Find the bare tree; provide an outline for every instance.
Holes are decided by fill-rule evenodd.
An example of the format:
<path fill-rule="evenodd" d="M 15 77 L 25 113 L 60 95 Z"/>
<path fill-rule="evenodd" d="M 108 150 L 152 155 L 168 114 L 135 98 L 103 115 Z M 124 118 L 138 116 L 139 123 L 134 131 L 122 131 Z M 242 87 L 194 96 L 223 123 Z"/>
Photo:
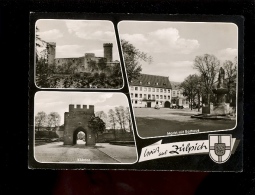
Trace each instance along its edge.
<path fill-rule="evenodd" d="M 35 117 L 35 124 L 37 127 L 37 131 L 40 131 L 40 127 L 45 125 L 47 118 L 47 114 L 45 112 L 41 111 L 40 113 L 39 111 Z"/>
<path fill-rule="evenodd" d="M 115 113 L 111 108 L 108 113 L 109 122 L 110 122 L 112 130 L 113 128 L 115 132 L 116 128 L 116 125 L 117 121 Z"/>
<path fill-rule="evenodd" d="M 146 53 L 142 52 L 136 48 L 130 43 L 127 41 L 123 39 L 121 41 L 122 50 L 123 50 L 125 64 L 128 78 L 129 83 L 130 82 L 134 79 L 138 78 L 140 75 L 140 73 L 142 70 L 141 66 L 140 61 L 144 61 L 150 63 L 152 62 L 152 57 L 147 55 Z"/>
<path fill-rule="evenodd" d="M 184 89 L 183 95 L 187 96 L 187 97 L 189 100 L 191 106 L 190 107 L 192 111 L 193 108 L 195 97 L 198 93 L 198 89 L 197 87 L 200 81 L 199 77 L 197 76 L 199 75 L 194 74 L 192 75 L 190 75 L 186 78 L 185 79 L 181 84 L 180 87 Z"/>
<path fill-rule="evenodd" d="M 115 139 L 116 141 L 116 131 L 117 119 L 115 113 L 111 108 L 108 112 L 108 116 L 109 122 L 111 126 L 111 128 L 112 128 L 114 132 Z"/>
<path fill-rule="evenodd" d="M 123 106 L 118 106 L 120 107 L 115 107 L 115 111 L 118 124 L 119 124 L 121 129 L 122 129 L 123 132 L 125 132 L 125 123 L 126 125 L 125 116 L 125 111 Z"/>
<path fill-rule="evenodd" d="M 237 61 L 235 56 L 234 62 L 230 61 L 231 60 L 226 60 L 223 64 L 223 68 L 225 69 L 226 77 L 226 86 L 228 91 L 227 98 L 227 102 L 232 103 L 232 97 L 236 95 L 236 86 L 237 70 Z"/>
<path fill-rule="evenodd" d="M 129 111 L 129 107 L 126 107 L 125 112 L 125 118 L 127 122 L 129 129 L 130 133 L 132 133 L 132 125 L 131 116 Z"/>
<path fill-rule="evenodd" d="M 60 116 L 57 112 L 51 112 L 48 116 L 48 127 L 50 128 L 54 128 L 55 131 L 57 126 L 58 127 L 59 126 L 61 117 Z"/>
<path fill-rule="evenodd" d="M 196 56 L 195 60 L 194 61 L 194 68 L 198 70 L 199 71 L 201 75 L 201 79 L 205 88 L 205 92 L 207 96 L 207 104 L 209 107 L 210 103 L 210 94 L 212 94 L 212 90 L 215 82 L 216 76 L 218 72 L 220 64 L 220 61 L 213 55 L 205 54 L 202 56 Z"/>

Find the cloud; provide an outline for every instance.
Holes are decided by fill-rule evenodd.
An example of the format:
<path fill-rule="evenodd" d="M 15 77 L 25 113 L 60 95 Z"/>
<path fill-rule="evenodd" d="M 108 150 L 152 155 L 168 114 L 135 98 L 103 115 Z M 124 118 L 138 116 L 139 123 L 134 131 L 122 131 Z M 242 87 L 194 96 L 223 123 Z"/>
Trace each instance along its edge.
<path fill-rule="evenodd" d="M 228 60 L 234 61 L 232 60 L 234 60 L 234 56 L 235 58 L 238 54 L 238 50 L 234 48 L 227 48 L 223 49 L 219 51 L 218 52 L 216 56 L 221 60 L 223 61 Z"/>
<path fill-rule="evenodd" d="M 51 30 L 42 32 L 38 32 L 38 34 L 43 40 L 48 41 L 54 41 L 59 38 L 63 37 L 63 34 L 57 29 L 53 29 Z"/>
<path fill-rule="evenodd" d="M 94 31 L 96 32 L 91 33 L 93 32 L 75 32 L 76 36 L 83 39 L 91 39 L 98 40 L 107 41 L 107 40 L 115 38 L 115 33 L 110 31 Z"/>
<path fill-rule="evenodd" d="M 76 21 L 70 20 L 65 22 L 69 33 L 72 34 L 73 34 L 82 39 L 85 39 L 90 40 L 90 39 L 94 40 L 98 40 L 107 41 L 108 40 L 112 42 L 115 37 L 114 29 L 112 23 L 108 21 L 99 21 L 95 20 L 87 21 Z"/>
<path fill-rule="evenodd" d="M 84 54 L 84 46 L 78 45 L 62 45 L 60 46 L 56 45 L 56 58 L 60 58 L 73 57 L 82 57 Z"/>
<path fill-rule="evenodd" d="M 162 28 L 164 29 L 159 29 L 155 31 L 150 32 L 146 34 L 121 34 L 120 37 L 132 43 L 136 47 L 146 52 L 166 53 L 170 52 L 188 54 L 195 50 L 199 48 L 199 44 L 198 40 L 192 39 L 187 39 L 180 37 L 179 32 L 176 28 Z"/>
<path fill-rule="evenodd" d="M 163 76 L 168 76 L 170 81 L 182 82 L 188 75 L 197 73 L 198 72 L 194 69 L 193 68 L 193 62 L 191 61 L 170 61 L 167 63 L 159 63 L 152 65 L 154 66 L 149 66 L 149 65 L 145 67 L 143 73 L 147 74 L 151 74 Z"/>

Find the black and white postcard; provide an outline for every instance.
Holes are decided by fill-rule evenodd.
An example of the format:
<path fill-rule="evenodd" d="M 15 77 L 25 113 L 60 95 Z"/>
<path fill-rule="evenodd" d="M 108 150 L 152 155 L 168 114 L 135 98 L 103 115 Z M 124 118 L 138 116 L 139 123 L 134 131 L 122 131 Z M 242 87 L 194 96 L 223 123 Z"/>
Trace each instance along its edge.
<path fill-rule="evenodd" d="M 243 168 L 243 68 L 243 44 L 243 18 L 239 16 L 209 16 L 129 14 L 46 13 L 30 13 L 30 47 L 29 104 L 29 169 L 87 169 L 128 170 L 169 170 L 222 172 L 226 171 L 241 172 Z"/>

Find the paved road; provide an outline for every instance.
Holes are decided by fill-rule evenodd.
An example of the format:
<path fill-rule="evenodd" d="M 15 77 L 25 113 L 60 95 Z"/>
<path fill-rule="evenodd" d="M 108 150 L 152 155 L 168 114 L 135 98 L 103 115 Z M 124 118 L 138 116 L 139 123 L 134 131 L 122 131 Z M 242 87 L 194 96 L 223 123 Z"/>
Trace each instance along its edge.
<path fill-rule="evenodd" d="M 151 108 L 135 108 L 134 110 L 138 132 L 141 137 L 151 137 L 171 135 L 185 134 L 190 133 L 205 132 L 222 130 L 231 129 L 235 127 L 236 121 L 234 120 L 229 121 L 227 120 L 207 120 L 203 119 L 191 118 L 192 115 L 199 114 L 198 110 L 182 109 L 172 109 L 162 108 L 158 110 Z"/>
<path fill-rule="evenodd" d="M 74 146 L 63 145 L 63 142 L 53 142 L 55 143 L 50 143 L 43 145 L 35 146 L 35 159 L 40 162 L 62 162 L 85 163 L 93 163 L 91 164 L 97 163 L 101 164 L 102 163 L 132 163 L 136 162 L 137 155 L 136 152 L 136 148 L 133 146 L 122 146 L 112 145 L 105 143 L 97 143 L 95 147 L 88 147 L 83 144 L 78 142 L 78 144 Z"/>

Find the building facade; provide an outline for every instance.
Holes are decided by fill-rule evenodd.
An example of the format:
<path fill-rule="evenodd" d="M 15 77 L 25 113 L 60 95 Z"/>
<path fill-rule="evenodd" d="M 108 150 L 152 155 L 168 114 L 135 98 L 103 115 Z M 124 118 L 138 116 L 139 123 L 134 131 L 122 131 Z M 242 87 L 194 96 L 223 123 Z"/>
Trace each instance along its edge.
<path fill-rule="evenodd" d="M 172 93 L 171 92 L 172 87 L 168 77 L 161 76 L 155 75 L 141 74 L 139 78 L 135 80 L 130 82 L 130 94 L 132 101 L 133 108 L 134 107 L 139 107 L 137 108 L 148 107 L 154 107 L 157 105 L 160 107 L 170 107 Z"/>
<path fill-rule="evenodd" d="M 180 86 L 180 83 L 176 82 L 171 82 L 172 86 L 172 97 L 171 104 L 174 105 L 183 106 L 185 108 L 189 108 L 189 102 L 185 96 L 183 94 L 183 90 Z"/>

